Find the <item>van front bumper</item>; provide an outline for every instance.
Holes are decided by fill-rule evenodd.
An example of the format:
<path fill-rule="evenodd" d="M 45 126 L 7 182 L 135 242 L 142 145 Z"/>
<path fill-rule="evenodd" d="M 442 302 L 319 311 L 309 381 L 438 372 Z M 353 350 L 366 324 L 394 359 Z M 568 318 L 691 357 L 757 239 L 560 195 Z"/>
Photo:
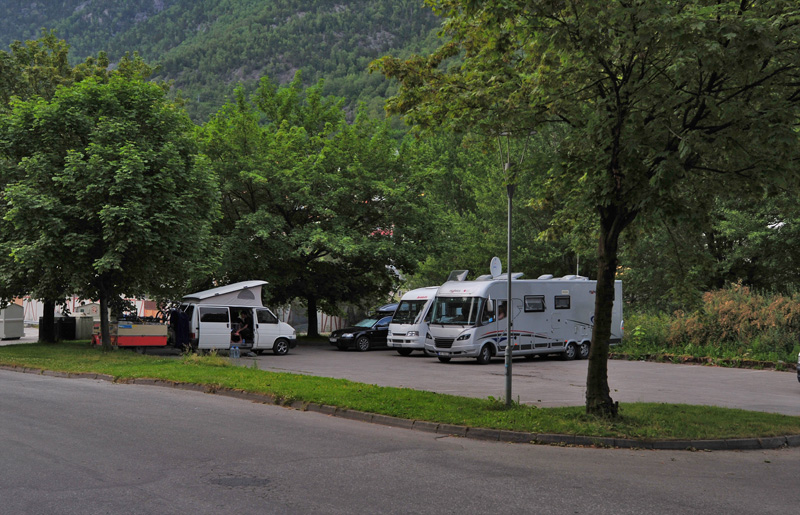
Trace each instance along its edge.
<path fill-rule="evenodd" d="M 387 338 L 387 346 L 391 348 L 423 349 L 425 348 L 425 344 L 416 339 L 401 337 L 392 336 L 392 337 Z"/>

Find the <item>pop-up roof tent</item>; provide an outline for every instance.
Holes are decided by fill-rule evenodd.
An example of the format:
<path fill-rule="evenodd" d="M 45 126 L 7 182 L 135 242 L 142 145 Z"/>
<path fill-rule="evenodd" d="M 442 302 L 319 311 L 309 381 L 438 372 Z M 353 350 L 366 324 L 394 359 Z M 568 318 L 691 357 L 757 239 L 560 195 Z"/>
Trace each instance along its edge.
<path fill-rule="evenodd" d="M 187 295 L 183 297 L 182 303 L 246 306 L 263 307 L 261 300 L 261 287 L 268 282 L 259 280 L 252 280 L 250 281 L 244 281 Z"/>

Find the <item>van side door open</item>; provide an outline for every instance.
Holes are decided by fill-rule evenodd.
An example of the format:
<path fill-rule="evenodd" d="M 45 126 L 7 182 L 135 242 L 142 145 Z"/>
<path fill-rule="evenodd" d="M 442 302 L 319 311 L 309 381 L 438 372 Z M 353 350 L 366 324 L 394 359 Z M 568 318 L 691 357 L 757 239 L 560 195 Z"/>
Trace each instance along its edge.
<path fill-rule="evenodd" d="M 259 307 L 256 311 L 256 317 L 255 340 L 254 349 L 272 349 L 275 341 L 280 335 L 279 319 L 268 309 Z"/>

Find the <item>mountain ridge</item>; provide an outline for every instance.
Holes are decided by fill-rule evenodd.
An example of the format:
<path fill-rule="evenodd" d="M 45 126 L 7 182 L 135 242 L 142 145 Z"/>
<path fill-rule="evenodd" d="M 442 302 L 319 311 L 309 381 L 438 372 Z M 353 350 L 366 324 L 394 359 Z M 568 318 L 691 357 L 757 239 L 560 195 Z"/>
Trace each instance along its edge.
<path fill-rule="evenodd" d="M 336 1 L 332 0 L 281 0 L 269 2 L 253 0 L 53 0 L 10 4 L 0 8 L 0 41 L 6 49 L 13 40 L 37 39 L 43 29 L 52 29 L 71 45 L 71 59 L 78 60 L 105 50 L 113 63 L 127 52 L 138 52 L 148 63 L 160 66 L 155 78 L 171 80 L 187 101 L 187 109 L 195 120 L 204 120 L 221 106 L 238 83 L 250 86 L 260 77 L 267 76 L 276 83 L 286 84 L 300 71 L 307 84 L 325 79 L 324 93 L 344 97 L 350 106 L 363 101 L 374 114 L 382 111 L 383 100 L 394 91 L 395 85 L 381 76 L 367 73 L 369 61 L 386 54 L 403 55 L 426 52 L 434 48 L 440 20 L 417 0 Z"/>

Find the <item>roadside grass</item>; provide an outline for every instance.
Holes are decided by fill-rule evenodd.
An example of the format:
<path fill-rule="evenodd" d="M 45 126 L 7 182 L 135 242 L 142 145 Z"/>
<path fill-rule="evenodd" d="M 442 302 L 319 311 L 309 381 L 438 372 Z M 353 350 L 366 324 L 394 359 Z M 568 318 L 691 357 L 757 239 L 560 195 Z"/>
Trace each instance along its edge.
<path fill-rule="evenodd" d="M 202 356 L 187 354 L 180 357 L 163 357 L 138 354 L 124 350 L 104 352 L 83 342 L 63 342 L 56 344 L 21 344 L 0 347 L 0 364 L 61 372 L 107 374 L 117 379 L 148 378 L 223 387 L 271 395 L 285 402 L 303 401 L 410 419 L 465 426 L 542 433 L 627 438 L 645 440 L 668 439 L 711 439 L 780 436 L 800 433 L 800 417 L 705 406 L 646 403 L 625 403 L 620 405 L 620 416 L 613 420 L 586 415 L 583 407 L 541 408 L 516 404 L 508 408 L 501 400 L 469 398 L 401 388 L 385 387 L 346 380 L 266 371 L 231 363 L 229 358 L 213 354 Z"/>

